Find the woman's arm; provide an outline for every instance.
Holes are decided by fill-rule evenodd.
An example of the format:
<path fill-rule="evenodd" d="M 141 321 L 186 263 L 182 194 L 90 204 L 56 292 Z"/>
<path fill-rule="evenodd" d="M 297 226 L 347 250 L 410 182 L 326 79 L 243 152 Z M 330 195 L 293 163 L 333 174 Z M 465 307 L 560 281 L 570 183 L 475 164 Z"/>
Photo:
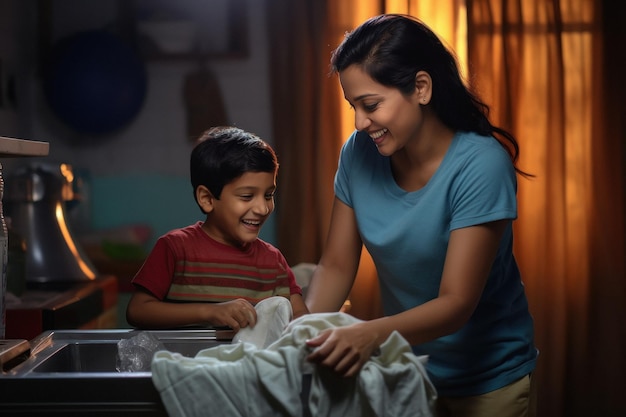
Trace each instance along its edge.
<path fill-rule="evenodd" d="M 145 290 L 137 289 L 132 296 L 127 308 L 126 314 L 128 323 L 133 326 L 146 329 L 171 328 L 193 325 L 229 326 L 235 331 L 248 326 L 254 326 L 256 322 L 256 312 L 253 306 L 247 301 L 243 299 L 238 299 L 222 303 L 173 303 L 160 300 Z"/>
<path fill-rule="evenodd" d="M 455 230 L 451 233 L 438 297 L 424 304 L 398 314 L 348 326 L 327 330 L 308 342 L 310 346 L 318 348 L 309 356 L 309 360 L 321 363 L 346 376 L 355 375 L 371 355 L 386 339 L 395 330 L 402 334 L 413 346 L 458 331 L 469 319 L 479 301 L 498 249 L 499 243 L 508 221 L 504 220 L 486 224 Z"/>
<path fill-rule="evenodd" d="M 306 303 L 311 313 L 335 311 L 339 310 L 348 296 L 357 273 L 362 247 L 362 242 L 359 235 L 353 210 L 339 199 L 335 197 L 327 240 L 324 251 L 311 279 L 307 292 Z"/>

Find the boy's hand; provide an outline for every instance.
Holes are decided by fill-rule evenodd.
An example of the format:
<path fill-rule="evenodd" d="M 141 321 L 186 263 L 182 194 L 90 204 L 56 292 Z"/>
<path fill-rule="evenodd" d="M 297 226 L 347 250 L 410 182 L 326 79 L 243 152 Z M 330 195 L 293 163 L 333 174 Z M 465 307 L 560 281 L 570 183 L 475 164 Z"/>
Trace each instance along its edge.
<path fill-rule="evenodd" d="M 217 326 L 229 326 L 236 332 L 243 328 L 248 326 L 253 327 L 255 326 L 257 319 L 256 311 L 251 303 L 243 299 L 234 300 L 217 304 L 207 304 L 206 306 L 209 310 L 207 322 Z"/>
<path fill-rule="evenodd" d="M 309 311 L 304 301 L 302 296 L 299 294 L 293 294 L 290 296 L 290 300 L 292 307 L 293 315 L 292 319 L 295 319 L 306 314 L 309 314 Z"/>

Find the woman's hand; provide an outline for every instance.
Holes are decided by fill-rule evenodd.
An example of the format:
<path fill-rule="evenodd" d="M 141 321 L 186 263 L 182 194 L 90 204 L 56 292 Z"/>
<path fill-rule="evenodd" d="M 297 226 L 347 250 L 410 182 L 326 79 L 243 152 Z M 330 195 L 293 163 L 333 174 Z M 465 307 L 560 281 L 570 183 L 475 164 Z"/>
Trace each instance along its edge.
<path fill-rule="evenodd" d="M 317 336 L 307 341 L 307 346 L 316 348 L 312 353 L 307 356 L 307 360 L 326 366 L 343 376 L 348 377 L 355 376 L 378 348 L 379 348 L 378 335 L 368 328 L 367 323 L 357 323 L 348 326 L 329 329 L 322 332 Z"/>

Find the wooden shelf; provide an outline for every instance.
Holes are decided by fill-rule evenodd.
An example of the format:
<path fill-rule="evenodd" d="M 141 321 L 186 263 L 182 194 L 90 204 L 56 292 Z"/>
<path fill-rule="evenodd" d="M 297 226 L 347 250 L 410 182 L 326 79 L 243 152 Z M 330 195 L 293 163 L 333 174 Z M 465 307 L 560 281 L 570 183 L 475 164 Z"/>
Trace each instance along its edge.
<path fill-rule="evenodd" d="M 49 143 L 47 142 L 36 141 L 5 137 L 0 136 L 0 157 L 15 157 L 38 156 L 47 156 L 49 153 Z"/>

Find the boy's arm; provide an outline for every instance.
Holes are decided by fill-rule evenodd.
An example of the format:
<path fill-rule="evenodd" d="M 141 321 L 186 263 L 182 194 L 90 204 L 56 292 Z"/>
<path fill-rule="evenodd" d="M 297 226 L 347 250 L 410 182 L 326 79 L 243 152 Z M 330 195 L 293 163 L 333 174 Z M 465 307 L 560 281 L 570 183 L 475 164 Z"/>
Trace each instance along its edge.
<path fill-rule="evenodd" d="M 290 299 L 292 307 L 293 315 L 293 320 L 301 316 L 309 313 L 308 309 L 301 294 L 291 294 Z"/>
<path fill-rule="evenodd" d="M 243 299 L 238 299 L 222 303 L 172 303 L 160 300 L 145 290 L 137 289 L 132 296 L 127 308 L 126 314 L 128 323 L 135 327 L 147 329 L 172 328 L 194 325 L 230 326 L 235 332 L 241 328 L 256 325 L 256 312 L 253 306 L 247 301 Z"/>

